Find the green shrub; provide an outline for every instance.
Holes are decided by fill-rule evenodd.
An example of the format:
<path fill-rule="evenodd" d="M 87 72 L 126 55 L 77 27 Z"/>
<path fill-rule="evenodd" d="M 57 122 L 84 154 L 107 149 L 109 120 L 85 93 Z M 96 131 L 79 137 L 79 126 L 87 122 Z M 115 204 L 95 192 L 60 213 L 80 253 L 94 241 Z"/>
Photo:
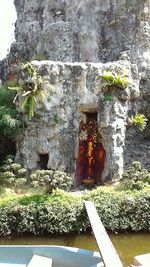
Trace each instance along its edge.
<path fill-rule="evenodd" d="M 13 103 L 14 93 L 10 92 L 5 86 L 1 86 L 0 89 L 0 131 L 3 136 L 5 136 L 9 138 L 14 139 L 20 130 L 21 126 L 21 122 L 18 118 L 18 116 L 17 112 Z"/>
<path fill-rule="evenodd" d="M 13 171 L 16 175 L 21 168 L 22 168 L 20 164 L 18 163 L 12 163 L 14 164 L 10 164 L 12 165 L 10 166 L 12 171 Z"/>
<path fill-rule="evenodd" d="M 5 172 L 6 171 L 10 171 L 11 169 L 10 165 L 9 164 L 5 164 L 1 166 L 1 171 Z"/>
<path fill-rule="evenodd" d="M 25 183 L 25 179 L 27 183 L 27 170 L 20 165 L 19 163 L 15 163 L 13 160 L 13 158 L 10 154 L 4 161 L 4 164 L 1 166 L 0 171 L 1 169 L 0 176 L 0 185 L 3 186 L 11 188 L 17 188 L 20 186 L 21 188 L 23 184 L 27 184 Z"/>
<path fill-rule="evenodd" d="M 12 172 L 8 171 L 6 172 L 4 172 L 3 175 L 4 179 L 15 177 L 15 176 Z"/>
<path fill-rule="evenodd" d="M 3 163 L 10 164 L 14 163 L 12 162 L 14 161 L 10 158 L 8 158 L 4 161 L 3 162 Z M 9 166 L 10 168 L 10 165 Z"/>
<path fill-rule="evenodd" d="M 14 94 L 7 89 L 8 88 L 4 86 L 0 86 L 0 159 L 3 160 L 6 155 L 10 153 L 15 153 L 15 146 L 14 144 L 16 137 L 21 131 L 22 124 L 17 112 L 13 103 Z"/>
<path fill-rule="evenodd" d="M 1 166 L 0 173 L 0 185 L 7 186 L 14 188 L 21 189 L 23 188 L 23 185 L 27 185 L 31 188 L 39 188 L 46 193 L 51 193 L 53 189 L 59 188 L 67 191 L 73 188 L 73 181 L 72 177 L 63 172 L 58 171 L 46 170 L 38 170 L 33 173 L 29 176 L 27 172 L 27 169 L 23 168 L 20 163 L 13 162 L 11 158 L 7 157 L 8 158 L 4 161 L 5 163 Z"/>
<path fill-rule="evenodd" d="M 136 231 L 145 230 L 150 231 L 150 189 L 141 191 L 134 192 L 130 191 L 126 191 L 118 192 L 113 189 L 106 188 L 99 188 L 90 192 L 89 192 L 85 198 L 94 202 L 97 208 L 99 214 L 105 227 L 110 230 L 115 231 Z"/>
<path fill-rule="evenodd" d="M 10 171 L 5 171 L 7 172 L 0 173 L 0 185 L 3 186 L 12 186 L 13 182 L 14 184 L 15 179 L 15 175 Z"/>
<path fill-rule="evenodd" d="M 57 188 L 62 189 L 67 191 L 71 189 L 73 186 L 73 181 L 72 177 L 68 176 L 66 173 L 58 171 L 46 170 L 37 170 L 36 172 L 31 175 L 31 186 L 35 187 L 36 188 L 39 186 L 45 187 L 46 192 L 49 192 L 49 194 L 52 190 Z"/>
<path fill-rule="evenodd" d="M 22 169 L 18 169 L 18 174 L 19 178 L 21 176 L 26 176 L 27 174 L 27 170 L 24 168 L 20 168 Z"/>
<path fill-rule="evenodd" d="M 150 174 L 143 166 L 140 162 L 136 161 L 132 163 L 124 173 L 122 176 L 122 177 L 119 187 L 118 185 L 118 189 L 123 190 L 140 190 L 147 186 L 148 185 L 150 185 Z"/>
<path fill-rule="evenodd" d="M 58 190 L 54 191 L 51 195 L 41 195 L 27 196 L 16 198 L 7 198 L 0 201 L 0 235 L 2 236 L 15 234 L 32 233 L 36 234 L 51 233 L 59 234 L 64 233 L 75 233 L 85 231 L 90 227 L 88 218 L 84 207 L 83 200 L 90 200 L 94 202 L 101 219 L 107 229 L 114 231 L 142 231 L 140 230 L 150 231 L 150 189 L 146 189 L 134 192 L 125 191 L 119 192 L 112 188 L 108 187 L 98 187 L 97 189 L 90 191 L 85 191 L 82 196 L 74 193 L 69 193 Z"/>
<path fill-rule="evenodd" d="M 10 163 L 14 162 L 14 160 L 15 156 L 13 155 L 7 155 L 6 157 L 6 161 L 8 160 L 12 160 L 11 161 Z"/>
<path fill-rule="evenodd" d="M 16 187 L 20 186 L 19 187 L 21 186 L 27 184 L 27 179 L 25 178 L 19 178 L 15 180 L 15 186 L 18 186 Z"/>

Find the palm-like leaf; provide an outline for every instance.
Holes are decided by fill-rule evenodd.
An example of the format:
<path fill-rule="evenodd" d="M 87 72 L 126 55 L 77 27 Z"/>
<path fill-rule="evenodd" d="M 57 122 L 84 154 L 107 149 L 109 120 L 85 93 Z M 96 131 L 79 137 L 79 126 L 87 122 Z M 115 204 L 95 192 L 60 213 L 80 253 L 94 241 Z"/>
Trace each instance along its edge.
<path fill-rule="evenodd" d="M 32 93 L 31 91 L 27 91 L 21 95 L 23 96 L 24 97 Z"/>
<path fill-rule="evenodd" d="M 16 91 L 18 92 L 21 91 L 21 87 L 19 86 L 17 87 L 8 87 L 9 90 Z"/>
<path fill-rule="evenodd" d="M 42 76 L 37 75 L 37 71 L 36 70 L 32 65 L 32 64 L 28 62 L 25 64 L 21 64 L 21 68 L 23 72 L 24 75 L 23 76 L 27 78 L 25 80 L 20 86 L 16 87 L 9 87 L 10 90 L 17 91 L 17 93 L 14 99 L 14 103 L 20 94 L 22 97 L 22 102 L 21 106 L 22 110 L 27 110 L 28 112 L 29 120 L 30 118 L 30 121 L 34 114 L 36 100 L 42 102 L 44 99 L 44 93 L 41 89 L 41 85 L 43 81 L 41 77 Z"/>

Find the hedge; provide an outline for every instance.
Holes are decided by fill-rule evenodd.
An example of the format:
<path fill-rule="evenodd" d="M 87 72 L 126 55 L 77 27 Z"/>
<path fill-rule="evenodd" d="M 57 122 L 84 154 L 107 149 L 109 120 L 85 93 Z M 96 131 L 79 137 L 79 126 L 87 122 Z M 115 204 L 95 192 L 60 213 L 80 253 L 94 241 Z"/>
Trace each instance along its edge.
<path fill-rule="evenodd" d="M 46 233 L 54 234 L 70 233 L 74 233 L 86 231 L 90 227 L 83 201 L 86 200 L 91 200 L 94 202 L 98 212 L 106 228 L 113 231 L 139 231 L 141 230 L 150 231 L 150 188 L 140 191 L 133 192 L 131 191 L 123 191 L 119 192 L 110 187 L 100 187 L 91 191 L 86 191 L 82 194 L 63 192 L 65 191 L 56 190 L 50 195 L 37 195 L 0 199 L 0 236 L 15 235 L 22 235 L 25 233 L 41 234 Z"/>

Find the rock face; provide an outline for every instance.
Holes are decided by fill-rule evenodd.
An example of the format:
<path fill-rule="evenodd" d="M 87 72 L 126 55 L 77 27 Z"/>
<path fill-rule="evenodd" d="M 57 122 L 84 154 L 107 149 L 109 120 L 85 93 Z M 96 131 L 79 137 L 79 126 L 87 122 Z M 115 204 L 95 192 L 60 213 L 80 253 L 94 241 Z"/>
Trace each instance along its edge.
<path fill-rule="evenodd" d="M 98 113 L 98 122 L 103 144 L 106 151 L 106 161 L 103 179 L 107 180 L 120 177 L 123 171 L 123 166 L 130 163 L 134 160 L 139 160 L 148 168 L 150 164 L 150 137 L 149 122 L 143 135 L 136 129 L 126 129 L 126 118 L 137 112 L 143 113 L 150 118 L 150 48 L 150 0 L 82 0 L 34 0 L 30 1 L 14 0 L 18 16 L 15 33 L 16 37 L 16 43 L 12 45 L 10 57 L 10 61 L 24 59 L 32 60 L 36 59 L 41 60 L 46 59 L 51 61 L 34 62 L 35 66 L 43 77 L 53 84 L 55 89 L 53 94 L 45 100 L 42 107 L 37 105 L 35 115 L 31 123 L 29 123 L 18 145 L 17 159 L 21 159 L 27 168 L 33 169 L 38 167 L 39 155 L 49 154 L 48 168 L 63 170 L 74 174 L 77 155 L 80 119 L 85 110 L 79 107 L 84 106 L 90 111 L 90 106 L 94 105 Z M 126 68 L 129 79 L 129 87 L 120 95 L 115 93 L 111 102 L 105 101 L 105 96 L 101 86 L 101 79 L 97 78 L 104 70 L 117 72 L 121 68 Z"/>
<path fill-rule="evenodd" d="M 50 96 L 45 98 L 42 105 L 37 105 L 34 117 L 22 136 L 16 157 L 21 160 L 25 166 L 30 169 L 35 169 L 39 167 L 40 155 L 48 155 L 48 161 L 47 168 L 57 170 L 62 170 L 74 174 L 76 166 L 77 153 L 78 147 L 78 137 L 80 122 L 85 111 L 91 112 L 94 107 L 98 114 L 98 123 L 99 131 L 102 137 L 102 143 L 106 153 L 106 160 L 103 175 L 103 180 L 109 180 L 113 178 L 118 178 L 122 175 L 124 162 L 123 157 L 125 141 L 126 127 L 126 122 L 128 114 L 128 107 L 130 99 L 139 97 L 139 83 L 137 69 L 129 62 L 124 60 L 111 63 L 68 63 L 45 61 L 34 61 L 33 64 L 44 79 L 43 84 L 50 84 L 54 87 L 50 94 L 48 86 L 43 86 L 45 96 Z M 106 94 L 103 89 L 101 77 L 104 71 L 110 71 L 118 73 L 126 69 L 129 84 L 128 88 L 123 90 L 116 88 L 116 94 L 114 94 L 111 101 L 107 101 Z"/>
<path fill-rule="evenodd" d="M 36 57 L 36 55 L 47 55 L 47 59 L 63 61 L 104 62 L 117 60 L 120 52 L 128 50 L 132 60 L 138 62 L 138 65 L 144 66 L 149 64 L 150 44 L 149 40 L 150 32 L 150 14 L 149 10 L 150 0 L 134 0 L 130 1 L 126 0 L 122 0 L 118 1 L 114 0 L 85 0 L 41 0 L 33 1 L 15 0 L 15 2 L 18 18 L 16 25 L 16 39 L 19 51 L 23 56 Z M 143 58 L 145 59 L 145 63 L 143 62 Z"/>

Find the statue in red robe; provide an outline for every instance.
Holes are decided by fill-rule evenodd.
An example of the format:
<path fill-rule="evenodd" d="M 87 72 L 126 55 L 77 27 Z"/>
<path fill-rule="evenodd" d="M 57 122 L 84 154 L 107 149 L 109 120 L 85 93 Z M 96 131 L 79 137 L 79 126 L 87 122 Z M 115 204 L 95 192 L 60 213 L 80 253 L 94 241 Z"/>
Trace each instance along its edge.
<path fill-rule="evenodd" d="M 90 179 L 88 180 L 93 180 L 95 184 L 100 184 L 101 182 L 101 178 L 104 167 L 106 153 L 101 142 L 101 137 L 98 131 L 97 118 L 97 113 L 86 113 L 87 118 L 87 122 L 81 122 L 79 133 L 79 141 L 78 158 L 76 164 L 76 171 L 75 173 L 76 185 L 82 184 L 85 180 Z"/>

